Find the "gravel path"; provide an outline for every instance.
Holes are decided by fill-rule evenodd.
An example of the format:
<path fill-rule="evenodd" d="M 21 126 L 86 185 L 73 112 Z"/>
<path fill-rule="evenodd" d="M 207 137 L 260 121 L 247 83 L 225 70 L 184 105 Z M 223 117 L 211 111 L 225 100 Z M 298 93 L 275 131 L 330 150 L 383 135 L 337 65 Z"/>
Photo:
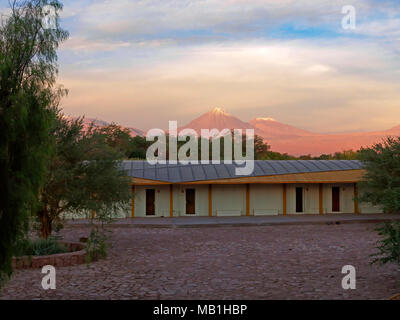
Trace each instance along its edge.
<path fill-rule="evenodd" d="M 378 239 L 373 224 L 354 224 L 333 225 L 299 225 L 251 227 L 187 228 L 114 228 L 108 257 L 89 266 L 83 265 L 57 269 L 57 290 L 46 291 L 41 288 L 42 270 L 18 270 L 1 294 L 0 299 L 386 299 L 400 291 L 400 268 L 392 264 L 383 267 L 371 266 L 369 255 L 375 252 L 374 244 Z M 342 275 L 341 270 L 344 265 L 353 265 L 357 271 L 357 290 L 343 290 L 341 286 Z M 80 237 L 89 235 L 88 226 L 65 228 L 62 233 L 67 240 L 77 241 Z"/>

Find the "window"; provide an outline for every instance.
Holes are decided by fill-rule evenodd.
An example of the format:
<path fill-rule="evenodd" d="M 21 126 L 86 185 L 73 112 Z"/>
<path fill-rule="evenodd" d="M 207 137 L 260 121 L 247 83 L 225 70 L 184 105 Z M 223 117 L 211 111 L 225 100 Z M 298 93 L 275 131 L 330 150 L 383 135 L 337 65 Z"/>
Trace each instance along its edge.
<path fill-rule="evenodd" d="M 190 214 L 194 215 L 195 213 L 195 189 L 186 189 L 186 214 Z"/>

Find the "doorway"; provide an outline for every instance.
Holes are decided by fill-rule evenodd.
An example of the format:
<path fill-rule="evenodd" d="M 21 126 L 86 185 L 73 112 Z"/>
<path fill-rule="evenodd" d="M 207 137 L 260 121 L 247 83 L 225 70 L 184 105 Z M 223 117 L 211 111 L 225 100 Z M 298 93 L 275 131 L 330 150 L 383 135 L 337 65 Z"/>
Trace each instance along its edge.
<path fill-rule="evenodd" d="M 340 212 L 340 187 L 332 187 L 332 212 Z"/>
<path fill-rule="evenodd" d="M 190 215 L 194 215 L 195 213 L 195 189 L 186 189 L 186 214 Z"/>
<path fill-rule="evenodd" d="M 303 211 L 303 188 L 301 187 L 296 187 L 296 213 L 302 213 Z"/>
<path fill-rule="evenodd" d="M 146 189 L 146 215 L 149 216 L 154 216 L 155 214 L 155 190 L 153 189 Z"/>

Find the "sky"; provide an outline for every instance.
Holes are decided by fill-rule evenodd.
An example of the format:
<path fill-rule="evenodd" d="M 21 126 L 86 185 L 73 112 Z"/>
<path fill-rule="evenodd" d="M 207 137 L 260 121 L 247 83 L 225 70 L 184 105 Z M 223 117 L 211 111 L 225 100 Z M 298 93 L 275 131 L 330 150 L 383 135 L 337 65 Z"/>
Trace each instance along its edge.
<path fill-rule="evenodd" d="M 70 37 L 59 49 L 59 83 L 69 89 L 69 96 L 62 101 L 64 113 L 74 116 L 83 115 L 145 130 L 152 128 L 168 128 L 168 120 L 177 120 L 180 126 L 217 106 L 246 121 L 259 117 L 272 117 L 281 122 L 316 132 L 345 132 L 383 130 L 400 124 L 400 1 L 369 0 L 136 0 L 65 0 L 61 20 L 62 27 L 70 32 Z M 356 11 L 356 29 L 343 29 L 342 24 L 344 5 L 352 5 Z M 0 8 L 5 8 L 7 0 L 0 0 Z"/>

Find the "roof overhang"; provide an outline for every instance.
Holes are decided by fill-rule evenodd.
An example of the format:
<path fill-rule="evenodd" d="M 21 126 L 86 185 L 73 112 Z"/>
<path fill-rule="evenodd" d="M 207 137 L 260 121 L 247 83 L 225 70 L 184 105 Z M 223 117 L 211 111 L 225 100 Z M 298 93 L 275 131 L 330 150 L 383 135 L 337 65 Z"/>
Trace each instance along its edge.
<path fill-rule="evenodd" d="M 355 170 L 348 170 L 304 173 L 286 174 L 263 176 L 257 176 L 233 178 L 208 180 L 194 181 L 189 181 L 176 183 L 138 178 L 132 178 L 132 185 L 159 185 L 182 184 L 194 185 L 215 184 L 270 184 L 293 183 L 355 183 L 361 181 L 365 173 L 365 169 L 357 169 Z"/>

